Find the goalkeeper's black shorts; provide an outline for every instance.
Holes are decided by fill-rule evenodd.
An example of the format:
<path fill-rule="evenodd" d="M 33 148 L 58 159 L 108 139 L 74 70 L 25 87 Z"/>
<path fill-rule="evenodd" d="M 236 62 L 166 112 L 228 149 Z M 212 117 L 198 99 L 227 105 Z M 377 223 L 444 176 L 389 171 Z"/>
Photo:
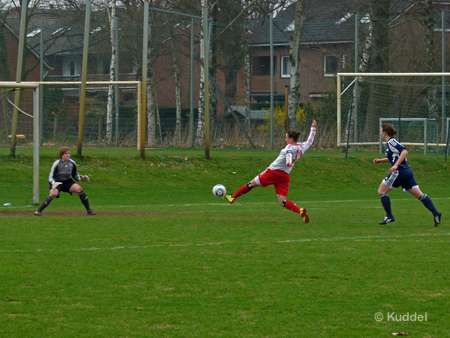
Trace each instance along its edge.
<path fill-rule="evenodd" d="M 72 193 L 70 193 L 70 188 L 76 183 L 76 182 L 71 179 L 72 180 L 61 181 L 62 184 L 57 186 L 56 188 L 60 193 L 63 192 L 69 193 L 72 195 Z M 52 184 L 50 184 L 50 186 L 49 190 L 52 190 Z M 59 195 L 56 197 L 59 198 Z"/>

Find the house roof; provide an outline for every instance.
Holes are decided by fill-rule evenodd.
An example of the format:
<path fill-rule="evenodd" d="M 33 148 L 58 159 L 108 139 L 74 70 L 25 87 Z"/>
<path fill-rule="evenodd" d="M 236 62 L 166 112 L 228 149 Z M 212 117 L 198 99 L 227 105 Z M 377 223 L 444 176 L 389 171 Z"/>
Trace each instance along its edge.
<path fill-rule="evenodd" d="M 16 31 L 9 25 L 0 18 L 0 24 L 5 26 L 4 27 L 18 40 L 19 40 L 19 35 L 17 31 Z M 28 41 L 26 41 L 26 45 L 25 48 L 26 48 L 38 59 L 40 59 L 40 55 L 28 44 Z M 53 69 L 48 63 L 44 61 L 44 66 L 48 69 Z"/>
<path fill-rule="evenodd" d="M 55 11 L 51 10 L 39 12 L 41 13 L 31 15 L 28 22 L 26 40 L 29 47 L 36 55 L 40 55 L 40 47 L 41 37 L 43 33 L 44 48 L 46 56 L 58 54 L 58 55 L 71 54 L 82 54 L 84 37 L 84 16 L 81 21 L 73 20 L 69 20 L 65 17 L 61 17 L 54 15 Z M 94 51 L 96 42 L 94 38 L 100 31 L 109 31 L 108 23 L 96 23 L 96 21 L 91 19 L 90 29 L 91 35 L 89 46 L 90 51 Z M 20 29 L 20 18 L 15 16 L 4 19 L 11 31 L 18 36 Z M 44 29 L 42 33 L 41 29 L 41 22 L 44 21 Z M 66 10 L 65 14 L 70 17 L 71 12 Z"/>
<path fill-rule="evenodd" d="M 353 42 L 355 26 L 354 23 L 354 15 L 358 13 L 362 27 L 367 26 L 370 18 L 367 1 L 347 0 L 306 0 L 305 13 L 301 34 L 301 44 L 332 44 Z M 288 40 L 285 33 L 289 34 L 293 30 L 294 24 L 296 3 L 293 3 L 284 10 L 279 13 L 274 19 L 273 40 L 274 45 L 288 45 Z M 255 31 L 250 39 L 250 44 L 254 46 L 265 46 L 269 45 L 270 37 L 270 27 L 269 20 L 265 20 L 265 22 Z M 399 14 L 411 7 L 415 3 L 412 1 L 397 1 L 394 5 L 391 11 L 391 20 L 394 20 Z"/>

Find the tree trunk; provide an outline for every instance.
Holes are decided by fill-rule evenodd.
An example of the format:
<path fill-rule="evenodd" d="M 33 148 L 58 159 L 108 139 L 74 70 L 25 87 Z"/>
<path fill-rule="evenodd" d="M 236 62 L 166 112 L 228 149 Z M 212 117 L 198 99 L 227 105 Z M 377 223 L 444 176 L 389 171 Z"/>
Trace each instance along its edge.
<path fill-rule="evenodd" d="M 147 105 L 148 109 L 147 114 L 147 141 L 148 145 L 154 145 L 156 142 L 156 112 L 157 108 L 156 87 L 154 79 L 154 66 L 152 48 L 153 33 L 153 29 L 152 25 L 149 25 L 148 39 L 149 41 L 147 53 L 148 53 L 147 70 Z M 151 20 L 153 23 L 153 12 L 151 12 Z"/>
<path fill-rule="evenodd" d="M 182 105 L 181 94 L 181 76 L 179 62 L 177 57 L 175 39 L 173 32 L 171 28 L 169 28 L 171 44 L 172 54 L 172 58 L 174 70 L 175 85 L 176 103 L 176 122 L 174 136 L 173 141 L 175 145 L 181 141 L 181 109 Z"/>
<path fill-rule="evenodd" d="M 433 0 L 426 0 L 424 4 L 425 8 L 425 17 L 422 22 L 424 26 L 425 34 L 426 56 L 426 64 L 427 72 L 437 72 L 436 67 L 435 58 L 436 54 L 434 36 L 434 25 Z M 436 79 L 432 77 L 429 77 L 429 85 L 427 89 L 428 97 L 428 118 L 438 118 L 439 114 L 439 109 L 437 99 L 437 86 Z"/>
<path fill-rule="evenodd" d="M 294 130 L 296 127 L 296 117 L 299 101 L 300 93 L 299 95 L 300 81 L 300 47 L 301 31 L 304 19 L 306 0 L 298 0 L 296 6 L 295 13 L 294 30 L 289 37 L 290 57 L 291 70 L 290 75 L 290 88 L 288 98 L 288 106 L 289 128 Z"/>
<path fill-rule="evenodd" d="M 250 52 L 247 42 L 246 41 L 245 50 L 244 60 L 245 74 L 245 120 L 247 129 L 251 128 L 250 127 L 250 122 L 251 100 L 251 76 L 250 59 L 251 61 Z"/>
<path fill-rule="evenodd" d="M 358 93 L 356 91 L 356 86 L 354 87 L 353 92 L 353 96 L 352 103 L 348 112 L 347 119 L 347 126 L 346 135 L 354 135 L 355 128 L 358 132 L 358 127 L 356 124 L 358 119 L 359 111 L 356 110 L 356 102 L 361 102 L 361 93 L 363 82 L 365 78 L 360 76 L 357 80 L 360 87 Z M 365 40 L 361 58 L 358 69 L 361 73 L 367 72 L 369 65 L 372 45 L 373 25 L 371 20 L 369 24 L 368 34 Z M 355 142 L 358 140 L 354 139 L 353 141 Z"/>
<path fill-rule="evenodd" d="M 98 130 L 98 142 L 100 143 L 102 141 L 103 137 L 103 115 L 101 114 L 99 114 L 99 116 L 98 123 L 99 121 Z"/>
<path fill-rule="evenodd" d="M 373 0 L 370 4 L 371 18 L 373 25 L 372 46 L 371 50 L 369 72 L 382 73 L 388 71 L 389 61 L 389 17 L 391 0 Z M 389 93 L 385 86 L 372 82 L 368 87 L 368 94 L 367 109 L 365 117 L 364 137 L 366 141 L 378 140 L 379 128 L 378 120 L 386 114 L 386 107 L 381 107 L 379 100 L 381 96 L 385 102 L 390 102 Z"/>
<path fill-rule="evenodd" d="M 54 120 L 53 137 L 53 143 L 56 145 L 58 141 L 57 133 L 58 131 L 58 117 L 57 113 L 54 113 Z"/>
<path fill-rule="evenodd" d="M 8 57 L 7 46 L 5 38 L 5 32 L 4 23 L 0 27 L 0 77 L 1 81 L 10 81 L 10 71 L 8 63 Z M 9 134 L 8 129 L 8 104 L 7 100 L 9 95 L 7 89 L 1 89 L 0 94 L 1 92 L 2 107 L 4 122 L 5 134 L 7 135 Z"/>
<path fill-rule="evenodd" d="M 147 105 L 148 109 L 147 116 L 148 123 L 147 128 L 147 138 L 148 136 L 147 142 L 150 146 L 156 144 L 156 111 L 157 107 L 156 100 L 156 91 L 153 74 L 153 71 L 149 71 L 147 78 L 148 83 L 147 90 Z"/>
<path fill-rule="evenodd" d="M 209 73 L 211 78 L 216 81 L 217 70 L 218 66 L 217 55 L 217 43 L 215 37 L 217 33 L 217 25 L 212 24 L 211 28 L 210 39 L 210 62 Z M 214 85 L 210 81 L 209 92 L 209 97 L 210 103 L 209 107 L 210 121 L 210 126 L 215 126 L 217 117 L 217 105 L 218 101 L 216 95 L 216 89 Z M 213 23 L 218 21 L 218 6 L 216 5 L 212 7 L 211 15 L 211 19 Z"/>
<path fill-rule="evenodd" d="M 200 86 L 199 95 L 198 114 L 198 118 L 196 136 L 196 142 L 198 145 L 202 145 L 204 140 L 205 124 L 205 118 L 204 114 L 205 110 L 204 83 L 204 77 L 205 75 L 203 67 L 200 67 Z M 204 27 L 203 22 L 200 26 L 200 38 L 199 36 L 200 44 L 200 57 L 203 62 L 204 60 Z M 202 13 L 203 13 L 207 4 L 207 0 L 202 0 Z M 206 4 L 203 3 L 206 2 Z"/>
<path fill-rule="evenodd" d="M 111 12 L 108 11 L 108 14 L 110 22 L 110 28 L 111 50 L 110 77 L 110 81 L 115 81 L 115 74 L 117 70 L 116 67 L 116 30 L 115 26 L 116 10 L 116 0 L 111 0 Z M 108 145 L 112 142 L 113 113 L 114 85 L 110 85 L 108 88 L 107 109 L 106 134 L 106 140 Z"/>

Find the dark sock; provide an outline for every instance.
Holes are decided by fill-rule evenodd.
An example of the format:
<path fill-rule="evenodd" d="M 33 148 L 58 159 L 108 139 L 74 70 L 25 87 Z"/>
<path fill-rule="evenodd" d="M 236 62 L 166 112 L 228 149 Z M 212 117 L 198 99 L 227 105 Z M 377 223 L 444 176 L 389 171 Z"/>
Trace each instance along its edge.
<path fill-rule="evenodd" d="M 236 191 L 235 194 L 232 195 L 233 198 L 236 198 L 241 196 L 249 192 L 252 188 L 252 186 L 250 182 L 249 183 L 243 186 Z"/>
<path fill-rule="evenodd" d="M 393 218 L 393 216 L 391 210 L 391 204 L 389 196 L 386 194 L 381 194 L 380 196 L 382 205 L 386 212 L 386 216 L 389 218 Z"/>
<path fill-rule="evenodd" d="M 39 212 L 41 212 L 50 204 L 53 199 L 49 196 L 47 196 L 41 204 L 39 208 L 38 209 Z"/>
<path fill-rule="evenodd" d="M 300 214 L 300 209 L 294 202 L 287 200 L 285 200 L 282 205 L 284 207 L 287 209 L 299 214 Z"/>
<path fill-rule="evenodd" d="M 428 194 L 423 194 L 419 199 L 423 204 L 426 208 L 432 212 L 435 217 L 438 213 L 437 209 L 435 208 L 434 204 L 431 199 L 431 198 L 426 195 Z"/>
<path fill-rule="evenodd" d="M 86 210 L 90 210 L 89 203 L 87 195 L 86 195 L 83 190 L 83 192 L 79 193 L 79 195 L 80 199 L 84 206 L 85 206 Z"/>

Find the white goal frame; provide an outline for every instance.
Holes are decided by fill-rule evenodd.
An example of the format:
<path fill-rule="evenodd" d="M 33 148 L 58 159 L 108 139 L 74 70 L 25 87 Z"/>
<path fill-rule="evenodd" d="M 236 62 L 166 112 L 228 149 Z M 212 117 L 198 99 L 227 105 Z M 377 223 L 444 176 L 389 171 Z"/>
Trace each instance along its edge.
<path fill-rule="evenodd" d="M 341 139 L 342 127 L 342 96 L 354 83 L 358 77 L 438 77 L 442 78 L 444 83 L 445 78 L 448 77 L 450 78 L 450 73 L 444 72 L 434 72 L 432 73 L 337 73 L 337 140 L 337 146 L 339 147 L 343 144 Z M 354 79 L 346 88 L 342 89 L 342 77 L 353 77 Z M 351 145 L 376 145 L 378 142 L 370 143 L 357 142 L 355 143 L 351 143 Z M 441 144 L 437 143 L 437 146 L 447 147 L 445 143 Z M 415 144 L 418 145 L 425 146 L 425 144 Z M 400 120 L 407 120 L 404 118 Z"/>
<path fill-rule="evenodd" d="M 416 121 L 423 122 L 424 139 L 424 143 L 404 142 L 399 141 L 404 145 L 411 146 L 424 146 L 424 152 L 425 156 L 427 153 L 427 149 L 428 143 L 427 139 L 428 133 L 428 122 L 432 122 L 432 121 L 436 122 L 437 120 L 433 118 L 383 118 L 379 118 L 379 129 L 381 130 L 384 121 L 391 121 L 395 122 L 406 121 Z M 379 142 L 379 152 L 383 154 L 383 141 L 380 133 Z M 438 146 L 438 140 L 435 145 Z"/>
<path fill-rule="evenodd" d="M 40 98 L 39 89 L 40 85 L 82 85 L 82 82 L 78 81 L 58 82 L 23 82 L 19 83 L 11 81 L 0 81 L 0 88 L 19 89 L 33 89 L 33 204 L 39 204 L 39 157 L 40 135 Z M 132 85 L 136 86 L 137 94 L 137 119 L 138 129 L 137 141 L 138 149 L 140 149 L 145 142 L 145 125 L 146 111 L 143 107 L 142 97 L 141 93 L 142 85 L 141 81 L 88 81 L 85 85 Z"/>

